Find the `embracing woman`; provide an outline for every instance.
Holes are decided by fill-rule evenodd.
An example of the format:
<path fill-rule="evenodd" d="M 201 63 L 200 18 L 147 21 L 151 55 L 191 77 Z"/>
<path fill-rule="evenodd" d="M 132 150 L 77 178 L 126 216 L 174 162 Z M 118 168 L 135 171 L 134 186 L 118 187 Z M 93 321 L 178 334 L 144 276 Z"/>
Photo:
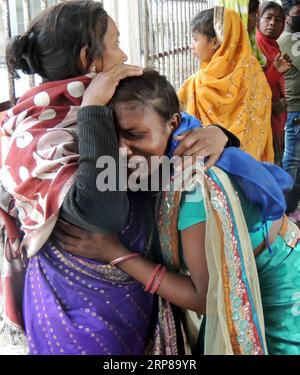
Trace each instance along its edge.
<path fill-rule="evenodd" d="M 184 310 L 191 310 L 206 315 L 205 354 L 300 354 L 299 330 L 300 324 L 298 287 L 300 276 L 300 231 L 284 214 L 286 207 L 284 192 L 292 188 L 292 179 L 287 173 L 272 163 L 260 163 L 243 151 L 230 147 L 224 151 L 216 165 L 205 172 L 197 167 L 196 174 L 191 174 L 185 189 L 176 188 L 177 180 L 175 175 L 168 189 L 162 192 L 157 203 L 157 221 L 160 238 L 161 263 L 152 262 L 137 251 L 129 249 L 116 239 L 106 235 L 89 233 L 63 222 L 53 235 L 61 246 L 75 254 L 92 257 L 124 271 L 143 284 L 145 291 L 151 295 L 157 294 Z M 143 157 L 150 167 L 154 156 L 173 155 L 178 142 L 176 137 L 186 131 L 201 126 L 195 117 L 179 112 L 179 104 L 175 91 L 165 77 L 154 71 L 145 71 L 142 76 L 127 78 L 121 82 L 111 102 L 118 128 L 120 146 L 127 149 L 130 157 Z M 147 218 L 139 222 L 141 226 Z"/>
<path fill-rule="evenodd" d="M 1 134 L 0 207 L 2 231 L 1 274 L 3 297 L 3 319 L 0 340 L 2 348 L 38 354 L 143 354 L 151 345 L 151 335 L 157 334 L 158 309 L 153 297 L 145 292 L 142 285 L 122 271 L 91 259 L 74 256 L 55 245 L 49 238 L 59 217 L 90 231 L 113 234 L 129 247 L 147 256 L 151 242 L 152 220 L 145 220 L 141 225 L 140 220 L 151 216 L 147 201 L 138 194 L 134 199 L 124 191 L 98 191 L 95 181 L 102 168 L 97 168 L 97 159 L 102 156 L 113 157 L 119 166 L 119 151 L 112 111 L 107 105 L 122 78 L 143 74 L 142 68 L 125 64 L 127 56 L 119 47 L 119 32 L 114 21 L 107 15 L 100 2 L 84 0 L 62 2 L 45 10 L 32 22 L 24 33 L 12 39 L 7 48 L 7 61 L 10 72 L 16 76 L 19 69 L 28 74 L 39 74 L 44 82 L 25 93 L 13 108 L 6 112 L 0 127 Z M 194 131 L 186 136 L 177 152 L 180 156 L 192 147 L 191 153 L 213 156 L 211 162 L 218 158 L 228 140 L 224 132 L 217 127 Z M 160 340 L 155 348 L 158 353 L 177 353 L 174 341 L 164 341 Z M 172 315 L 168 304 L 164 311 L 163 322 Z M 90 93 L 97 90 L 96 104 Z M 168 336 L 173 337 L 172 323 Z"/>

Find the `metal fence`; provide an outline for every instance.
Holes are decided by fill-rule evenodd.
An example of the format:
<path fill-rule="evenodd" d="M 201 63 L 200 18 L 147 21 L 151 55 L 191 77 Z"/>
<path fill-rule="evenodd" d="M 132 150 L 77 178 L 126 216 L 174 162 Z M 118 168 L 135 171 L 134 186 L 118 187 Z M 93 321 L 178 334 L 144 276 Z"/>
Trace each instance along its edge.
<path fill-rule="evenodd" d="M 198 64 L 193 58 L 189 47 L 191 36 L 189 24 L 194 15 L 198 12 L 211 6 L 215 0 L 103 0 L 105 8 L 110 9 L 110 14 L 121 26 L 123 30 L 121 36 L 125 35 L 125 40 L 126 49 L 130 49 L 129 54 L 135 60 L 130 62 L 137 64 L 141 63 L 145 66 L 156 68 L 161 73 L 166 75 L 173 85 L 177 89 L 187 77 L 197 70 Z M 0 112 L 8 108 L 15 103 L 16 97 L 20 96 L 29 88 L 40 82 L 39 77 L 21 75 L 22 79 L 16 80 L 8 73 L 5 65 L 4 48 L 5 42 L 12 36 L 23 32 L 32 18 L 36 16 L 39 12 L 49 6 L 64 0 L 0 0 L 0 8 L 2 8 L 2 18 L 0 22 L 0 78 L 1 82 L 0 105 Z"/>
<path fill-rule="evenodd" d="M 59 0 L 1 0 L 0 6 L 2 11 L 2 18 L 0 24 L 0 34 L 1 38 L 0 55 L 0 72 L 2 91 L 0 103 L 0 111 L 8 108 L 15 103 L 16 97 L 26 89 L 36 86 L 36 76 L 22 77 L 21 81 L 15 81 L 6 69 L 5 60 L 5 45 L 8 39 L 12 36 L 23 32 L 27 27 L 30 21 L 42 10 L 49 6 L 59 2 Z"/>
<path fill-rule="evenodd" d="M 185 79 L 195 72 L 198 68 L 198 63 L 193 57 L 191 53 L 190 47 L 191 38 L 190 23 L 193 17 L 202 10 L 209 8 L 212 3 L 210 0 L 142 0 L 142 5 L 140 8 L 140 16 L 142 40 L 142 52 L 144 66 L 156 68 L 162 74 L 166 75 L 177 90 Z"/>

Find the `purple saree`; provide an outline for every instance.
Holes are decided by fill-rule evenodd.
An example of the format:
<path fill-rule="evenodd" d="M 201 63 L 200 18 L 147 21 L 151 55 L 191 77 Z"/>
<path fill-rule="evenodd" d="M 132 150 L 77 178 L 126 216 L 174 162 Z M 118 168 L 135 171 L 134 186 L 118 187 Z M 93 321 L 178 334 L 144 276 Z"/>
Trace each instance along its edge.
<path fill-rule="evenodd" d="M 102 354 L 113 355 L 144 354 L 148 337 L 153 314 L 153 296 L 144 292 L 143 286 L 115 267 L 73 255 L 59 250 L 49 243 L 30 259 L 26 275 L 23 309 L 26 333 L 28 338 L 30 354 L 77 354 L 98 355 Z M 151 220 L 145 220 L 147 216 L 144 202 L 136 197 L 132 205 L 128 225 L 120 234 L 121 241 L 134 251 L 138 251 L 147 255 Z"/>

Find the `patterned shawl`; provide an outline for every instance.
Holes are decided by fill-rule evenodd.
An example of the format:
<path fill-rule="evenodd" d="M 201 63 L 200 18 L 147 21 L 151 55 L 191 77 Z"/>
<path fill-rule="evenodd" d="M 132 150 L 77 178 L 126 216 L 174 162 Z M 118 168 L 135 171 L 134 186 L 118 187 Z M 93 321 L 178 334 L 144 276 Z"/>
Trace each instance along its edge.
<path fill-rule="evenodd" d="M 184 110 L 200 119 L 204 126 L 215 123 L 219 124 L 238 136 L 241 142 L 241 148 L 258 160 L 273 162 L 274 156 L 271 123 L 271 92 L 264 74 L 257 60 L 253 55 L 250 46 L 247 33 L 237 13 L 232 10 L 215 7 L 214 25 L 216 33 L 221 45 L 209 63 L 202 63 L 199 71 L 185 82 L 178 93 L 179 99 Z"/>
<path fill-rule="evenodd" d="M 84 76 L 61 81 L 45 83 L 28 91 L 25 95 L 20 98 L 16 106 L 7 111 L 0 124 L 0 218 L 1 222 L 0 255 L 1 284 L 0 295 L 3 305 L 2 318 L 12 331 L 10 334 L 19 335 L 22 342 L 22 319 L 19 311 L 21 306 L 24 263 L 24 258 L 33 256 L 46 242 L 56 223 L 62 203 L 73 181 L 73 175 L 77 168 L 79 159 L 77 143 L 77 114 L 84 90 L 91 80 L 88 76 Z"/>
<path fill-rule="evenodd" d="M 45 83 L 29 91 L 21 97 L 16 106 L 7 112 L 1 124 L 1 162 L 0 183 L 10 200 L 8 210 L 11 212 L 17 209 L 20 228 L 23 237 L 20 246 L 12 246 L 9 254 L 13 257 L 25 247 L 28 257 L 35 254 L 47 240 L 55 224 L 62 203 L 66 194 L 72 183 L 74 173 L 77 168 L 79 157 L 77 147 L 77 113 L 85 87 L 91 80 L 87 77 L 80 77 L 62 81 Z M 4 203 L 2 198 L 2 208 Z"/>

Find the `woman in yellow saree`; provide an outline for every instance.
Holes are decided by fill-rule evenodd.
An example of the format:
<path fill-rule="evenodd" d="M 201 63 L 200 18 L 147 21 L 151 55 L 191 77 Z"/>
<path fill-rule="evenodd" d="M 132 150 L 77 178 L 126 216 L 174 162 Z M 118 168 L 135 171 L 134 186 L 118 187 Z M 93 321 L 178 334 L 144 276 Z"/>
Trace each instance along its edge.
<path fill-rule="evenodd" d="M 266 79 L 257 59 L 253 55 L 246 30 L 239 16 L 235 11 L 220 7 L 200 12 L 192 22 L 193 37 L 192 51 L 201 61 L 200 69 L 196 74 L 187 79 L 178 92 L 178 96 L 183 110 L 201 120 L 204 126 L 215 123 L 220 124 L 229 130 L 241 140 L 241 148 L 258 160 L 273 162 L 274 158 L 273 143 L 271 125 L 271 92 Z"/>

